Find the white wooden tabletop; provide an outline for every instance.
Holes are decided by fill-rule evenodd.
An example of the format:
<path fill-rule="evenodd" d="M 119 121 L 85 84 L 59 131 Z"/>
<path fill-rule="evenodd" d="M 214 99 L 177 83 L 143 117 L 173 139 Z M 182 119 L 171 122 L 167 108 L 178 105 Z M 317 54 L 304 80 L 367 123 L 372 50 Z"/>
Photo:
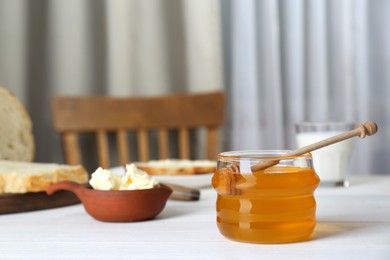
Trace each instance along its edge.
<path fill-rule="evenodd" d="M 0 259 L 173 259 L 355 259 L 390 259 L 390 176 L 386 177 L 369 177 L 352 179 L 350 188 L 318 188 L 315 194 L 317 202 L 317 226 L 311 241 L 297 243 L 273 245 L 251 244 L 236 242 L 227 239 L 220 234 L 215 223 L 215 202 L 216 194 L 213 189 L 203 189 L 200 201 L 195 202 L 169 201 L 164 210 L 155 220 L 131 223 L 107 223 L 96 221 L 86 213 L 81 205 L 76 205 L 54 209 L 24 213 L 0 215 Z"/>

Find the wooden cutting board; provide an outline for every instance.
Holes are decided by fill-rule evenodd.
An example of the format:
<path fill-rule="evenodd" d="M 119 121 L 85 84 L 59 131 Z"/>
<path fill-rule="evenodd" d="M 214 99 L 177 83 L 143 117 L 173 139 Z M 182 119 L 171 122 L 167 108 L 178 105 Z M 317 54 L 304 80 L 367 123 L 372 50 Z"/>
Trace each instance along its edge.
<path fill-rule="evenodd" d="M 73 193 L 68 191 L 59 191 L 51 195 L 47 195 L 46 192 L 41 192 L 21 194 L 8 194 L 0 195 L 0 214 L 16 213 L 23 212 L 54 208 L 59 207 L 71 205 L 81 203 L 77 196 Z"/>

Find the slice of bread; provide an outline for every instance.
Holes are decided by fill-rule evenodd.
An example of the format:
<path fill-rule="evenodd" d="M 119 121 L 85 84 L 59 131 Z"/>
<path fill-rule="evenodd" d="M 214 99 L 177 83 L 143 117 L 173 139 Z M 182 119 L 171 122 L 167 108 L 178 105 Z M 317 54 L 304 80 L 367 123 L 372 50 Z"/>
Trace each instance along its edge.
<path fill-rule="evenodd" d="M 23 105 L 19 101 L 14 94 L 6 89 L 0 87 L 0 160 L 29 161 L 33 161 L 35 150 L 35 146 L 32 131 L 32 125 L 31 120 Z"/>
<path fill-rule="evenodd" d="M 17 193 L 38 192 L 45 191 L 52 184 L 61 181 L 69 180 L 70 181 L 74 181 L 81 184 L 87 183 L 89 178 L 87 171 L 81 166 L 73 166 L 50 163 L 17 162 L 13 161 L 0 160 L 0 194 L 11 193 Z"/>
<path fill-rule="evenodd" d="M 146 172 L 150 175 L 191 175 L 211 173 L 215 171 L 217 166 L 215 161 L 205 160 L 191 160 L 169 159 L 164 160 L 153 160 L 146 162 L 141 162 L 135 163 L 136 167 Z"/>

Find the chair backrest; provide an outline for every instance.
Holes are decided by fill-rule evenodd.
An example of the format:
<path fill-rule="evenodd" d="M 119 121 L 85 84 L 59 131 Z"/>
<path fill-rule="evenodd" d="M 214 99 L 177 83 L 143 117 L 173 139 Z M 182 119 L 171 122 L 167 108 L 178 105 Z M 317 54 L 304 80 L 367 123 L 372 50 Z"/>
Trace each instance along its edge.
<path fill-rule="evenodd" d="M 224 123 L 225 105 L 225 92 L 214 92 L 199 94 L 186 94 L 152 97 L 124 97 L 90 96 L 79 97 L 75 96 L 53 96 L 52 101 L 52 112 L 54 128 L 61 135 L 66 164 L 82 164 L 82 159 L 78 134 L 91 133 L 96 134 L 98 162 L 100 166 L 106 168 L 110 167 L 110 147 L 108 135 L 113 133 L 116 137 L 119 164 L 124 165 L 131 160 L 129 152 L 129 133 L 134 131 L 136 138 L 136 144 L 138 156 L 138 161 L 146 161 L 151 159 L 149 145 L 150 140 L 148 132 L 152 131 L 156 132 L 158 152 L 158 159 L 173 158 L 169 155 L 171 140 L 168 132 L 177 131 L 178 154 L 180 159 L 190 159 L 190 130 L 198 128 L 206 128 L 206 148 L 205 159 L 215 159 L 218 145 L 219 127 Z"/>

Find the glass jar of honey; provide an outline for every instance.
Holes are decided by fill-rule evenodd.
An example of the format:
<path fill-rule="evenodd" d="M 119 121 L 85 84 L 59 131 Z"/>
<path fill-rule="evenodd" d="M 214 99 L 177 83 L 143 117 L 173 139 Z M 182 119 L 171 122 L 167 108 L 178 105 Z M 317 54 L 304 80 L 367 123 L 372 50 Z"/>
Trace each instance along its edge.
<path fill-rule="evenodd" d="M 217 218 L 217 225 L 221 233 L 228 238 L 238 241 L 256 243 L 284 243 L 302 241 L 310 239 L 316 224 L 316 202 L 314 196 L 314 192 L 320 181 L 313 167 L 311 154 L 306 154 L 299 156 L 284 156 L 288 151 L 277 150 L 279 151 L 237 151 L 225 152 L 218 155 L 218 165 L 213 177 L 212 184 L 218 195 L 216 204 Z"/>

